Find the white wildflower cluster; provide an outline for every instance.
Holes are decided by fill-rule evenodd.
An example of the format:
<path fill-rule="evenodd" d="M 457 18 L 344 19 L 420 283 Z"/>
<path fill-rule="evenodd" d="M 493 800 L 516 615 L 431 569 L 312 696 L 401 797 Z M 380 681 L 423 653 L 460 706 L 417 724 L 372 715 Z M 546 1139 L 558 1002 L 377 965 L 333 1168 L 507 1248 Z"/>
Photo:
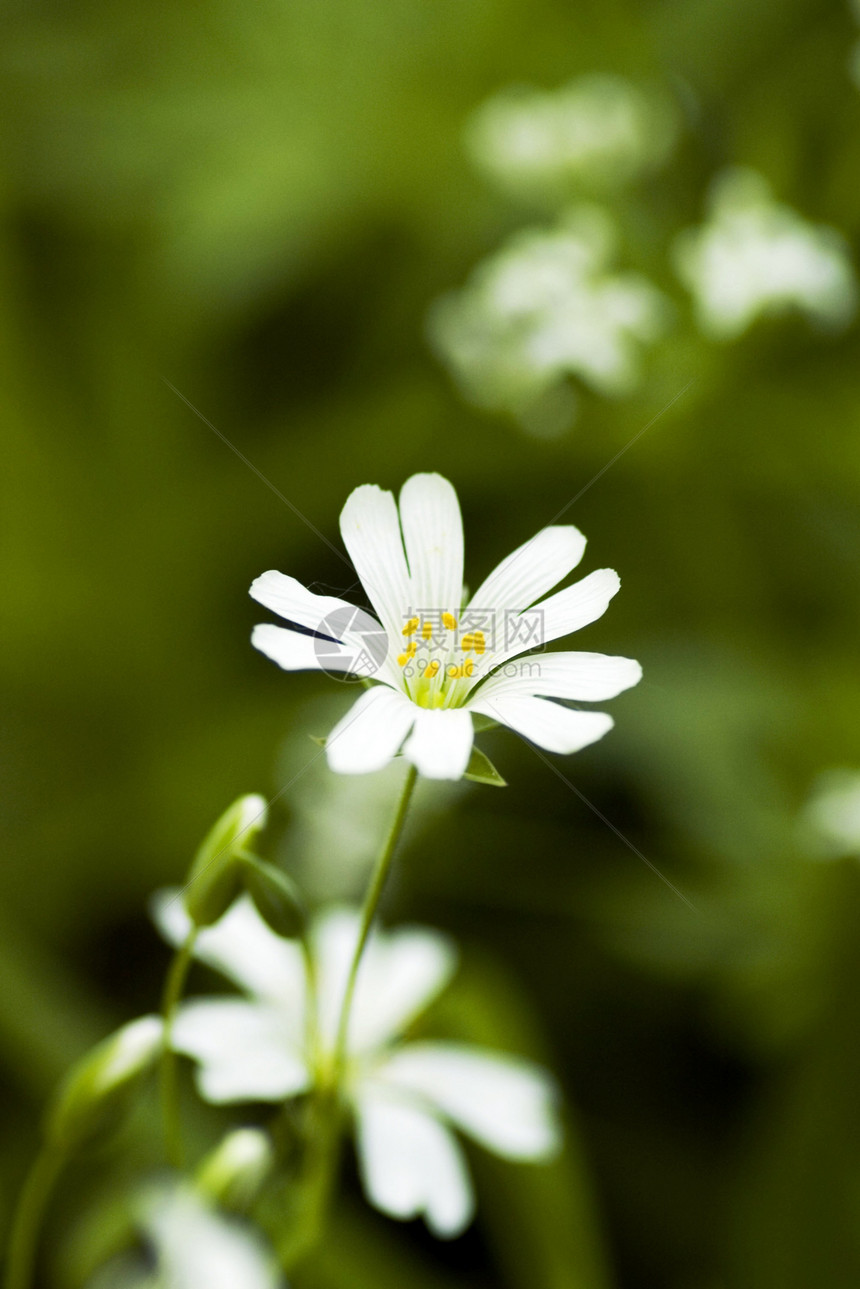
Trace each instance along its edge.
<path fill-rule="evenodd" d="M 159 1063 L 165 1150 L 174 1170 L 181 1169 L 183 1149 L 175 1054 L 193 1060 L 200 1095 L 213 1104 L 298 1101 L 289 1158 L 259 1129 L 238 1129 L 205 1158 L 193 1176 L 170 1174 L 128 1205 L 121 1250 L 90 1280 L 89 1289 L 286 1289 L 285 1276 L 317 1247 L 324 1233 L 344 1125 L 353 1128 L 363 1186 L 371 1203 L 396 1219 L 422 1218 L 442 1238 L 459 1235 L 472 1219 L 476 1202 L 459 1132 L 508 1161 L 547 1161 L 562 1145 L 557 1088 L 548 1072 L 523 1057 L 416 1032 L 424 1014 L 453 978 L 458 955 L 447 937 L 426 928 L 374 929 L 379 901 L 417 777 L 503 782 L 473 743 L 475 716 L 504 724 L 550 751 L 571 753 L 601 738 L 613 724 L 607 713 L 572 709 L 564 703 L 602 701 L 637 683 L 642 670 L 634 660 L 591 653 L 543 652 L 545 645 L 599 619 L 620 586 L 616 573 L 604 568 L 548 596 L 582 558 L 586 539 L 572 526 L 546 527 L 503 560 L 464 604 L 463 527 L 456 491 L 442 476 L 422 473 L 407 480 L 398 499 L 370 484 L 355 489 L 341 513 L 341 533 L 377 618 L 335 597 L 315 595 L 292 578 L 271 570 L 253 583 L 252 595 L 289 624 L 256 626 L 252 643 L 287 670 L 309 669 L 361 677 L 370 685 L 325 742 L 329 767 L 350 776 L 384 767 L 400 754 L 411 764 L 390 834 L 378 858 L 360 911 L 333 905 L 308 915 L 304 896 L 284 872 L 249 849 L 269 817 L 267 802 L 255 793 L 240 797 L 217 820 L 194 855 L 184 887 L 155 897 L 155 922 L 176 951 L 165 985 L 162 1016 L 144 1016 L 105 1040 L 72 1069 L 46 1118 L 44 1146 L 13 1219 L 10 1289 L 30 1289 L 41 1213 L 58 1172 L 75 1152 L 118 1123 L 147 1074 Z M 193 957 L 221 973 L 240 992 L 182 1000 Z"/>
<path fill-rule="evenodd" d="M 526 430 L 545 437 L 564 432 L 576 418 L 576 380 L 603 396 L 628 396 L 641 382 L 643 350 L 664 335 L 672 312 L 667 297 L 641 274 L 613 269 L 619 227 L 646 227 L 633 183 L 669 159 L 678 136 L 678 114 L 665 99 L 616 76 L 585 76 L 555 91 L 510 88 L 490 98 L 474 113 L 467 130 L 467 145 L 477 167 L 507 192 L 562 214 L 554 226 L 524 229 L 478 265 L 463 288 L 438 300 L 429 314 L 428 338 L 470 402 L 512 416 Z M 856 309 L 857 286 L 845 242 L 835 229 L 814 225 L 773 197 L 765 179 L 750 170 L 730 169 L 713 184 L 708 220 L 702 227 L 684 230 L 668 247 L 678 276 L 691 294 L 696 322 L 705 336 L 719 341 L 740 336 L 761 316 L 798 310 L 820 326 L 837 329 L 850 323 Z M 603 209 L 582 206 L 583 195 L 600 196 Z"/>
<path fill-rule="evenodd" d="M 473 1216 L 474 1200 L 465 1159 L 451 1128 L 458 1128 L 495 1153 L 512 1160 L 540 1160 L 554 1154 L 560 1143 L 554 1083 L 544 1071 L 523 1059 L 462 1044 L 431 1040 L 404 1041 L 404 1034 L 451 979 L 457 962 L 451 942 L 435 931 L 413 927 L 372 935 L 362 958 L 350 1013 L 341 1093 L 353 1115 L 363 1182 L 370 1202 L 394 1218 L 423 1217 L 438 1236 L 458 1235 Z M 173 1047 L 196 1061 L 200 1094 L 210 1102 L 281 1101 L 327 1086 L 332 1077 L 340 1015 L 359 931 L 359 915 L 347 909 L 329 909 L 317 917 L 310 930 L 311 972 L 298 942 L 274 935 L 245 896 L 217 923 L 199 934 L 195 956 L 226 976 L 247 995 L 199 998 L 183 1004 L 173 1025 Z M 191 925 L 176 892 L 165 892 L 156 901 L 155 916 L 168 941 L 177 946 L 185 941 Z"/>
<path fill-rule="evenodd" d="M 731 339 L 743 333 L 761 316 L 797 309 L 818 323 L 837 329 L 851 321 L 857 304 L 854 276 L 844 241 L 834 229 L 810 224 L 790 208 L 775 201 L 764 178 L 751 170 L 733 169 L 720 176 L 713 187 L 708 221 L 702 228 L 687 230 L 677 240 L 675 251 L 677 271 L 691 292 L 699 325 L 705 333 L 718 339 Z"/>
<path fill-rule="evenodd" d="M 467 128 L 467 145 L 477 165 L 499 184 L 516 193 L 528 195 L 566 195 L 580 187 L 595 188 L 613 187 L 630 181 L 660 166 L 670 153 L 676 134 L 675 114 L 664 98 L 643 90 L 620 76 L 595 74 L 583 76 L 555 91 L 511 88 L 492 97 L 475 112 Z"/>
<path fill-rule="evenodd" d="M 668 314 L 667 299 L 641 274 L 614 270 L 615 230 L 608 213 L 594 207 L 577 208 L 553 228 L 523 230 L 496 254 L 479 264 L 463 289 L 440 299 L 429 314 L 430 339 L 471 400 L 487 408 L 512 413 L 528 429 L 550 434 L 567 428 L 575 410 L 575 400 L 567 382 L 574 377 L 599 394 L 614 396 L 630 393 L 638 383 L 641 351 L 664 332 Z"/>

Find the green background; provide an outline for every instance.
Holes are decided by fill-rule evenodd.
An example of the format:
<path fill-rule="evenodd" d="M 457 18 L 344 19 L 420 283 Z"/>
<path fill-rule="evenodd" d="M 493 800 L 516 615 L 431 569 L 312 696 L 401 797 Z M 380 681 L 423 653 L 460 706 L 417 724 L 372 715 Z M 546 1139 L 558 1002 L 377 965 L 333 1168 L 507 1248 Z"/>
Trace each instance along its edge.
<path fill-rule="evenodd" d="M 437 1018 L 451 1030 L 539 1055 L 557 1070 L 570 1108 L 570 1152 L 550 1170 L 498 1164 L 474 1152 L 480 1221 L 464 1239 L 445 1246 L 368 1213 L 348 1173 L 344 1210 L 308 1284 L 588 1289 L 840 1289 L 860 1280 L 860 936 L 860 873 L 851 859 L 821 864 L 797 819 L 817 774 L 858 760 L 857 626 L 860 451 L 856 329 L 828 337 L 798 318 L 766 320 L 730 345 L 704 341 L 668 264 L 671 238 L 702 216 L 709 180 L 727 164 L 753 165 L 806 217 L 859 238 L 860 95 L 848 68 L 858 32 L 848 7 L 811 0 L 383 0 L 107 4 L 85 2 L 4 6 L 0 277 L 3 454 L 3 862 L 0 1015 L 0 1200 L 7 1211 L 34 1148 L 41 1103 L 68 1062 L 114 1025 L 155 1006 L 167 957 L 145 915 L 149 892 L 180 877 L 210 822 L 242 791 L 279 792 L 263 852 L 282 859 L 320 897 L 353 891 L 396 797 L 398 768 L 370 781 L 334 780 L 306 736 L 324 734 L 354 695 L 321 676 L 287 676 L 250 648 L 252 577 L 272 566 L 334 593 L 353 575 L 292 508 L 335 543 L 342 501 L 362 481 L 397 489 L 412 472 L 435 468 L 455 483 L 464 509 L 469 584 L 558 513 L 641 429 L 652 427 L 565 512 L 590 538 L 584 568 L 617 567 L 624 587 L 606 616 L 574 645 L 641 659 L 644 682 L 612 705 L 616 731 L 576 758 L 543 758 L 504 730 L 481 736 L 509 788 L 424 784 L 385 914 L 447 928 L 463 945 L 463 977 Z M 637 395 L 614 403 L 585 394 L 575 429 L 553 442 L 531 439 L 506 419 L 468 408 L 425 344 L 426 309 L 511 232 L 543 217 L 502 197 L 471 169 L 461 142 L 467 115 L 492 92 L 518 81 L 549 88 L 588 71 L 616 72 L 674 95 L 684 124 L 674 162 L 623 200 L 641 268 L 677 300 L 675 327 L 653 352 Z M 44 1285 L 74 1289 L 107 1221 L 99 1205 L 119 1177 L 159 1161 L 156 1120 L 145 1115 L 127 1148 L 87 1162 L 57 1198 Z M 682 899 L 583 801 L 583 796 L 684 895 Z M 237 450 L 204 423 L 164 382 L 173 384 Z"/>

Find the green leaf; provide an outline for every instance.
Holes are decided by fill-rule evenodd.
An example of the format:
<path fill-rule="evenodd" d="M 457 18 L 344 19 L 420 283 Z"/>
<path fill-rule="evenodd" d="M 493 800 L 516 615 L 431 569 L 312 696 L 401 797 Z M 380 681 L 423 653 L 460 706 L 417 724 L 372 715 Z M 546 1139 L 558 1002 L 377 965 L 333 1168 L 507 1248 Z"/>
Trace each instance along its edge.
<path fill-rule="evenodd" d="M 507 786 L 507 784 L 486 755 L 477 748 L 473 747 L 469 762 L 464 777 L 471 781 L 497 787 Z"/>
<path fill-rule="evenodd" d="M 476 733 L 480 733 L 497 727 L 500 722 L 483 714 L 479 713 L 472 713 L 473 726 Z"/>

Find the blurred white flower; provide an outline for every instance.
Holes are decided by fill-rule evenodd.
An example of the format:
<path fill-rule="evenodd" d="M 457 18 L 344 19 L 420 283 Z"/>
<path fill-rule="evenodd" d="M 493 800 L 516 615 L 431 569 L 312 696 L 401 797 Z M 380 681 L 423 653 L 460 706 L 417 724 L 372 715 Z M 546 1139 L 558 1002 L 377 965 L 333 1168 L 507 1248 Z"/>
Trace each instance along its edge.
<path fill-rule="evenodd" d="M 807 822 L 812 825 L 830 855 L 836 857 L 853 854 L 860 857 L 860 770 L 846 769 L 831 770 L 821 777 L 812 794 L 804 812 Z"/>
<path fill-rule="evenodd" d="M 554 91 L 512 87 L 492 97 L 473 114 L 467 130 L 467 145 L 478 166 L 506 188 L 529 194 L 563 194 L 575 185 L 617 186 L 659 166 L 667 158 L 676 137 L 676 116 L 664 98 L 642 90 L 620 76 L 595 74 L 584 76 Z"/>
<path fill-rule="evenodd" d="M 208 1207 L 190 1190 L 177 1189 L 172 1193 L 153 1196 L 145 1212 L 144 1225 L 155 1249 L 159 1267 L 160 1284 L 166 1289 L 218 1289 L 276 1289 L 284 1283 L 271 1254 L 260 1237 L 246 1224 L 227 1217 Z"/>
<path fill-rule="evenodd" d="M 550 751 L 570 754 L 601 738 L 614 724 L 606 713 L 572 710 L 549 700 L 555 698 L 590 702 L 610 698 L 638 682 L 642 670 L 634 660 L 589 653 L 529 653 L 600 618 L 620 585 L 616 572 L 604 568 L 545 599 L 540 599 L 580 562 L 586 541 L 574 526 L 547 527 L 506 558 L 481 585 L 463 609 L 463 528 L 457 495 L 451 484 L 437 474 L 410 477 L 401 491 L 399 510 L 392 494 L 367 484 L 351 493 L 341 515 L 341 534 L 379 621 L 342 600 L 313 594 L 296 580 L 276 571 L 265 572 L 250 588 L 255 599 L 305 632 L 266 624 L 255 627 L 251 643 L 286 670 L 320 669 L 333 673 L 363 674 L 382 682 L 365 691 L 326 739 L 329 767 L 349 775 L 382 769 L 400 751 L 427 778 L 460 779 L 468 767 L 473 741 L 473 713 L 490 717 Z"/>
<path fill-rule="evenodd" d="M 700 328 L 717 339 L 727 339 L 740 335 L 760 316 L 797 308 L 817 322 L 836 328 L 848 324 L 856 308 L 856 284 L 844 239 L 833 229 L 808 223 L 790 207 L 775 202 L 766 181 L 754 171 L 736 169 L 720 175 L 713 188 L 708 222 L 702 228 L 685 230 L 675 242 L 675 259 L 678 273 L 692 293 Z"/>
<path fill-rule="evenodd" d="M 546 1072 L 523 1059 L 462 1044 L 433 1041 L 403 1042 L 404 1032 L 446 985 L 455 970 L 456 954 L 448 939 L 426 928 L 372 934 L 361 962 L 349 1020 L 343 1095 L 354 1116 L 361 1173 L 369 1200 L 384 1212 L 401 1219 L 422 1215 L 436 1235 L 452 1236 L 463 1230 L 473 1216 L 474 1200 L 464 1155 L 451 1129 L 455 1126 L 495 1153 L 512 1160 L 541 1160 L 555 1153 L 560 1143 L 555 1086 Z M 194 999 L 181 1007 L 173 1027 L 173 1046 L 197 1062 L 200 1094 L 212 1103 L 258 1100 L 278 1102 L 326 1084 L 331 1077 L 338 1023 L 360 921 L 352 910 L 332 910 L 318 917 L 310 932 L 316 989 L 312 997 L 300 946 L 273 934 L 244 897 L 216 925 L 199 933 L 195 955 L 225 975 L 250 996 Z M 175 946 L 183 942 L 190 926 L 176 893 L 164 892 L 155 899 L 155 917 L 165 937 Z"/>
<path fill-rule="evenodd" d="M 91 1283 L 89 1289 L 286 1289 L 286 1283 L 277 1267 L 273 1254 L 257 1231 L 245 1222 L 229 1217 L 207 1204 L 190 1187 L 183 1185 L 162 1185 L 149 1191 L 137 1204 L 137 1222 L 154 1258 L 154 1268 L 144 1268 L 139 1258 L 129 1255 L 106 1267 Z"/>
<path fill-rule="evenodd" d="M 481 406 L 514 414 L 526 428 L 545 433 L 559 433 L 572 418 L 575 399 L 569 394 L 567 406 L 558 411 L 559 393 L 574 376 L 602 395 L 619 396 L 630 392 L 638 384 L 641 347 L 658 339 L 667 321 L 669 303 L 649 281 L 637 273 L 610 272 L 614 248 L 614 227 L 604 211 L 582 208 L 554 230 L 523 230 L 498 253 L 478 265 L 464 288 L 437 301 L 428 319 L 430 339 L 463 388 L 465 395 Z M 543 408 L 550 403 L 549 424 Z"/>

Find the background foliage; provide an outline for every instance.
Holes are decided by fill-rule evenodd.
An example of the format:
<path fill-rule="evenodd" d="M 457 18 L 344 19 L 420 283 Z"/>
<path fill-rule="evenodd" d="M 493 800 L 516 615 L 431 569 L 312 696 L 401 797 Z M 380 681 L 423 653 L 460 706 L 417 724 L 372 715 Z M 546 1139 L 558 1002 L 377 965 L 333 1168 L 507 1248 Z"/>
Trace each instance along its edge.
<path fill-rule="evenodd" d="M 480 1222 L 464 1239 L 444 1246 L 370 1215 L 351 1190 L 315 1274 L 319 1285 L 680 1289 L 852 1287 L 860 1275 L 860 1152 L 857 1140 L 860 873 L 852 859 L 819 863 L 797 817 L 819 771 L 858 759 L 857 619 L 860 458 L 856 328 L 832 337 L 795 318 L 765 320 L 731 344 L 700 336 L 665 253 L 677 231 L 701 220 L 710 178 L 726 165 L 752 165 L 807 219 L 860 235 L 860 95 L 849 68 L 856 27 L 849 9 L 819 0 L 579 0 L 417 0 L 118 5 L 85 1 L 5 6 L 0 325 L 4 436 L 4 818 L 0 1017 L 2 1199 L 9 1205 L 33 1148 L 40 1103 L 69 1060 L 113 1025 L 154 1005 L 166 959 L 144 911 L 151 890 L 178 877 L 211 821 L 241 791 L 279 792 L 267 846 L 322 896 L 355 890 L 396 794 L 396 775 L 359 783 L 328 777 L 307 734 L 323 734 L 351 695 L 316 677 L 286 677 L 249 647 L 251 578 L 273 566 L 323 588 L 347 588 L 353 575 L 292 508 L 335 542 L 340 504 L 360 481 L 397 488 L 412 471 L 437 468 L 456 484 L 464 506 L 470 583 L 568 503 L 650 421 L 654 424 L 565 514 L 590 537 L 585 567 L 617 566 L 624 591 L 581 646 L 641 658 L 646 680 L 613 707 L 618 729 L 603 743 L 552 769 L 511 735 L 495 731 L 481 741 L 511 785 L 505 791 L 426 784 L 385 916 L 444 926 L 463 943 L 463 973 L 439 1023 L 540 1055 L 558 1069 L 571 1109 L 569 1154 L 549 1171 L 479 1160 Z M 550 88 L 592 71 L 616 72 L 673 95 L 683 124 L 673 166 L 645 180 L 627 216 L 640 267 L 680 301 L 673 327 L 651 356 L 636 394 L 614 402 L 584 392 L 575 428 L 554 440 L 532 439 L 508 419 L 468 407 L 426 344 L 426 310 L 517 228 L 542 217 L 497 192 L 471 167 L 461 139 L 469 112 L 511 82 Z M 130 1164 L 114 1152 L 93 1162 L 59 1197 L 45 1284 L 73 1289 L 109 1222 L 91 1213 Z M 136 1165 L 159 1161 L 153 1117 L 145 1110 L 130 1146 Z M 582 794 L 685 895 L 682 900 L 584 803 Z M 175 386 L 237 450 L 198 418 L 165 382 Z"/>

